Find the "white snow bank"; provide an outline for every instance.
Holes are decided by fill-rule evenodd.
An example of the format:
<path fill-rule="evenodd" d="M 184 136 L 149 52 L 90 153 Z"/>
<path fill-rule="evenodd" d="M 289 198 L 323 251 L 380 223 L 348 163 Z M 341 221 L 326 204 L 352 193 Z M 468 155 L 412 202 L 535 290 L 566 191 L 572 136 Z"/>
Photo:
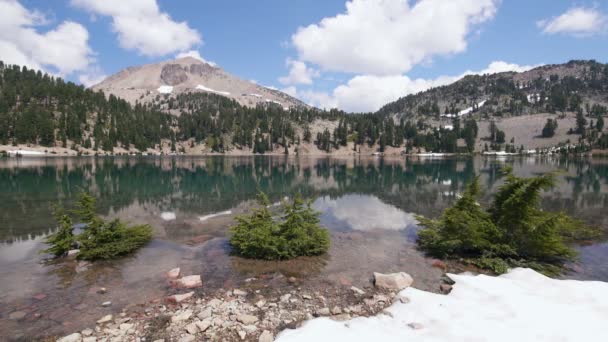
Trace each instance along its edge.
<path fill-rule="evenodd" d="M 173 86 L 161 85 L 157 90 L 159 93 L 164 94 L 168 94 L 172 93 L 173 89 Z"/>
<path fill-rule="evenodd" d="M 7 153 L 10 155 L 19 155 L 26 156 L 30 155 L 34 156 L 39 155 L 43 155 L 47 154 L 43 151 L 23 150 L 9 150 Z"/>
<path fill-rule="evenodd" d="M 214 93 L 221 95 L 228 96 L 232 93 L 224 91 L 220 91 L 210 88 L 209 88 L 203 85 L 198 85 L 197 84 L 196 89 Z"/>
<path fill-rule="evenodd" d="M 176 218 L 176 214 L 173 212 L 162 212 L 160 216 L 163 220 L 168 221 L 175 220 Z"/>
<path fill-rule="evenodd" d="M 220 216 L 228 215 L 232 214 L 232 212 L 231 210 L 227 210 L 227 211 L 220 212 L 203 216 L 199 217 L 200 222 L 201 221 L 205 221 L 212 218 Z"/>
<path fill-rule="evenodd" d="M 333 321 L 327 318 L 320 318 L 309 321 L 301 329 L 287 330 L 278 336 L 278 342 L 321 341 L 365 341 L 509 341 L 608 341 L 608 331 L 605 326 L 608 321 L 608 283 L 550 279 L 529 269 L 514 269 L 509 273 L 499 277 L 463 275 L 449 275 L 456 283 L 450 295 L 441 295 L 410 288 L 399 293 L 411 299 L 410 303 L 405 304 L 398 302 L 386 310 L 393 316 L 380 314 L 370 318 L 358 318 L 345 322 Z M 422 324 L 422 329 L 412 329 L 408 324 Z"/>

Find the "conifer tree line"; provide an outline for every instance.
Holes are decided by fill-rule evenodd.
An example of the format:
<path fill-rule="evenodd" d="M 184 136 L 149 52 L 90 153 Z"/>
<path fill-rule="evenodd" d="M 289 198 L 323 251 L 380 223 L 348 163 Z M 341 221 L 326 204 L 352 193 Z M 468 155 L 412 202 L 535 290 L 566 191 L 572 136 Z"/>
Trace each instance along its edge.
<path fill-rule="evenodd" d="M 470 122 L 463 129 L 454 131 L 434 129 L 424 124 L 403 120 L 396 122 L 395 117 L 387 114 L 374 113 L 351 115 L 339 110 L 324 111 L 313 108 L 297 108 L 286 110 L 275 104 L 260 105 L 254 108 L 246 107 L 229 98 L 207 93 L 184 93 L 176 96 L 158 95 L 152 103 L 132 105 L 112 95 L 108 96 L 35 70 L 0 62 L 0 144 L 36 144 L 49 147 L 58 146 L 76 149 L 80 147 L 100 151 L 111 151 L 116 147 L 143 151 L 149 148 L 158 148 L 163 141 L 170 142 L 172 150 L 176 150 L 178 143 L 183 142 L 191 145 L 204 143 L 216 152 L 224 152 L 232 148 L 246 149 L 261 154 L 280 148 L 287 152 L 289 147 L 298 146 L 303 142 L 316 144 L 321 150 L 330 151 L 354 143 L 355 149 L 361 145 L 377 146 L 381 153 L 387 146 L 415 148 L 437 151 L 456 152 L 456 139 L 467 136 L 471 138 Z M 313 136 L 311 126 L 317 119 L 336 123 L 335 128 L 326 130 Z M 478 132 L 475 124 L 474 135 Z"/>

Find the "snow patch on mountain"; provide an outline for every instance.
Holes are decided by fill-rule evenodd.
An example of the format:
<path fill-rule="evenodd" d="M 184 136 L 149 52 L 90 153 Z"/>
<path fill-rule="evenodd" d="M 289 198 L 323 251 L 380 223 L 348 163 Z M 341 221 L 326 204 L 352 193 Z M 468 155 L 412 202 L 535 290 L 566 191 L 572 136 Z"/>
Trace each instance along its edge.
<path fill-rule="evenodd" d="M 228 96 L 232 93 L 224 91 L 219 91 L 199 84 L 199 85 L 196 86 L 196 89 L 214 93 L 225 96 Z"/>
<path fill-rule="evenodd" d="M 156 90 L 160 93 L 163 94 L 171 94 L 173 90 L 173 86 L 163 85 Z"/>

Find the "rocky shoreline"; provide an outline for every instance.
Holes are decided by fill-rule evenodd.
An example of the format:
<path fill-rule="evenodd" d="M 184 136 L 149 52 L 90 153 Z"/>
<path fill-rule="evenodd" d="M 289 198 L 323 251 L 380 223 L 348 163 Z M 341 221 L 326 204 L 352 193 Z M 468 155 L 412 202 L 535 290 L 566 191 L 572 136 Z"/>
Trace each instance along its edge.
<path fill-rule="evenodd" d="M 404 272 L 388 274 L 373 273 L 373 283 L 361 289 L 354 287 L 329 287 L 322 290 L 300 286 L 299 280 L 294 277 L 287 280 L 293 285 L 288 289 L 278 290 L 263 284 L 262 279 L 252 278 L 247 281 L 248 287 L 243 289 L 219 290 L 209 293 L 205 291 L 201 277 L 197 275 L 181 276 L 179 268 L 167 272 L 166 277 L 174 292 L 162 300 L 157 300 L 123 309 L 118 315 L 106 315 L 98 320 L 96 326 L 65 336 L 56 341 L 63 342 L 146 341 L 167 341 L 187 342 L 200 340 L 219 341 L 249 341 L 272 342 L 279 332 L 285 329 L 293 329 L 299 326 L 305 321 L 316 317 L 325 316 L 337 321 L 344 321 L 356 317 L 380 314 L 395 301 L 408 302 L 408 298 L 398 296 L 398 292 L 412 285 L 414 280 Z M 441 286 L 442 290 L 449 292 L 450 288 L 447 282 Z"/>

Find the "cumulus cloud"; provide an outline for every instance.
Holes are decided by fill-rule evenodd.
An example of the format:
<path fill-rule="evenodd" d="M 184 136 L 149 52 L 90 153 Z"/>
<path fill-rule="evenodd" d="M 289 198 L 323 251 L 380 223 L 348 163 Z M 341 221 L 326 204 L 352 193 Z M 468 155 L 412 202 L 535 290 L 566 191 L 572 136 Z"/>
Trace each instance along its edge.
<path fill-rule="evenodd" d="M 99 66 L 95 66 L 90 68 L 85 72 L 79 75 L 78 79 L 81 84 L 88 88 L 102 82 L 107 76 L 103 72 Z"/>
<path fill-rule="evenodd" d="M 40 32 L 37 28 L 50 22 L 38 11 L 25 9 L 17 0 L 1 0 L 0 5 L 0 50 L 2 54 L 0 58 L 6 63 L 24 65 L 33 68 L 53 72 L 57 72 L 60 76 L 87 69 L 94 60 L 93 53 L 88 44 L 89 35 L 87 29 L 80 24 L 70 21 L 65 21 L 45 32 Z M 53 70 L 45 70 L 49 67 Z"/>
<path fill-rule="evenodd" d="M 558 16 L 537 22 L 537 26 L 542 29 L 542 32 L 548 34 L 559 34 L 557 33 L 569 34 L 577 36 L 585 36 L 590 35 L 604 31 L 607 23 L 606 16 L 596 9 L 592 8 L 575 7 Z"/>
<path fill-rule="evenodd" d="M 195 50 L 189 50 L 191 51 L 182 52 L 178 54 L 177 54 L 175 58 L 178 59 L 186 57 L 191 57 L 199 60 L 212 66 L 216 67 L 217 63 L 210 61 L 207 60 L 200 55 L 199 51 Z"/>
<path fill-rule="evenodd" d="M 120 46 L 126 49 L 135 50 L 146 56 L 161 56 L 181 51 L 185 51 L 202 42 L 200 34 L 188 26 L 187 22 L 175 22 L 166 12 L 161 12 L 156 0 L 71 0 L 72 5 L 86 10 L 93 14 L 112 17 L 112 28 L 117 33 Z"/>
<path fill-rule="evenodd" d="M 350 195 L 346 195 L 336 199 L 331 199 L 328 197 L 324 197 L 314 203 L 315 209 L 323 212 L 327 215 L 331 215 L 336 219 L 345 223 L 352 229 L 356 230 L 367 231 L 382 229 L 389 230 L 401 230 L 405 229 L 409 226 L 417 224 L 414 215 L 405 212 L 391 205 L 384 203 L 374 196 Z"/>
<path fill-rule="evenodd" d="M 375 75 L 390 75 L 401 74 L 408 71 L 415 65 L 438 55 L 448 55 L 466 51 L 468 37 L 474 27 L 494 17 L 500 0 L 421 0 L 412 4 L 407 0 L 351 0 L 346 3 L 346 12 L 335 16 L 322 19 L 319 23 L 299 28 L 292 38 L 292 44 L 298 52 L 299 60 L 315 64 L 324 70 Z"/>
<path fill-rule="evenodd" d="M 406 95 L 420 92 L 435 87 L 446 85 L 454 82 L 467 75 L 480 74 L 491 74 L 509 71 L 524 72 L 537 66 L 521 65 L 500 61 L 496 61 L 489 64 L 486 68 L 476 71 L 469 70 L 459 75 L 453 76 L 442 76 L 432 79 L 412 79 L 405 75 L 359 75 L 352 78 L 345 84 L 339 85 L 330 93 L 307 90 L 299 91 L 295 89 L 289 89 L 290 95 L 299 97 L 311 105 L 326 109 L 337 108 L 351 112 L 365 112 L 376 111 L 384 105 Z"/>
<path fill-rule="evenodd" d="M 289 73 L 287 76 L 279 78 L 279 82 L 285 85 L 308 84 L 308 85 L 313 83 L 313 78 L 319 77 L 319 71 L 309 67 L 304 62 L 290 59 L 287 59 L 286 63 L 289 68 Z"/>

